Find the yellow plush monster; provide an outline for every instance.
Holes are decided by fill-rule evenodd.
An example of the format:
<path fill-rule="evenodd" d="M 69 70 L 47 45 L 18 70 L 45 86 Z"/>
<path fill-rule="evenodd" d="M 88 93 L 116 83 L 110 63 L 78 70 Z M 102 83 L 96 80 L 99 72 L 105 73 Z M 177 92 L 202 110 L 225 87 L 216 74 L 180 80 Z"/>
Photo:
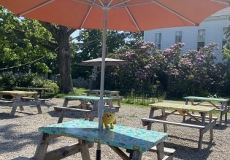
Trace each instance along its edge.
<path fill-rule="evenodd" d="M 113 124 L 115 120 L 115 115 L 113 113 L 109 112 L 105 112 L 102 118 L 103 126 L 104 128 L 104 125 L 106 129 L 109 129 L 111 128 L 112 130 L 114 127 L 114 125 Z M 110 128 L 109 128 L 109 124 L 110 124 Z"/>

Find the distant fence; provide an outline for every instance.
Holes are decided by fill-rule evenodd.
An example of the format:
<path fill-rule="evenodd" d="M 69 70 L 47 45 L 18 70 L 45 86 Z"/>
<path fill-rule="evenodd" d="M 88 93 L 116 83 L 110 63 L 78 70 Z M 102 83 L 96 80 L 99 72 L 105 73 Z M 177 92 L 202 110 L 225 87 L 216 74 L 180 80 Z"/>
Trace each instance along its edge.
<path fill-rule="evenodd" d="M 135 102 L 135 103 L 137 102 L 145 104 L 150 103 L 156 103 L 154 102 L 158 101 L 159 96 L 155 93 L 148 91 L 142 91 L 126 90 L 118 90 L 120 91 L 120 95 L 124 97 L 124 100 L 129 101 L 129 100 Z"/>

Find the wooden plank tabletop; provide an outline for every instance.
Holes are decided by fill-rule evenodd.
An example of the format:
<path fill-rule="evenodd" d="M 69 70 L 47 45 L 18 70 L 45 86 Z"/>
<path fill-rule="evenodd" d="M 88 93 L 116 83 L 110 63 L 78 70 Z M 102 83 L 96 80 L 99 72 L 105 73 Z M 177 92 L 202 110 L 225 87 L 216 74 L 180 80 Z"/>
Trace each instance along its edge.
<path fill-rule="evenodd" d="M 193 100 L 209 101 L 215 101 L 222 102 L 226 102 L 230 100 L 228 99 L 220 98 L 208 97 L 204 97 L 190 96 L 186 96 L 188 97 L 184 97 L 184 99 Z"/>
<path fill-rule="evenodd" d="M 174 103 L 169 103 L 162 102 L 158 103 L 150 104 L 150 107 L 159 108 L 164 108 L 178 110 L 187 110 L 192 111 L 203 112 L 207 112 L 211 111 L 215 109 L 215 107 L 206 106 L 198 105 L 189 105 Z"/>
<path fill-rule="evenodd" d="M 5 95 L 10 95 L 14 96 L 18 95 L 23 96 L 33 96 L 31 95 L 37 94 L 37 92 L 25 91 L 0 91 L 0 94 Z"/>
<path fill-rule="evenodd" d="M 137 128 L 128 127 L 114 124 L 114 129 L 109 129 L 111 130 L 104 129 L 101 131 L 98 130 L 98 122 L 89 121 L 85 120 L 73 120 L 63 123 L 53 124 L 48 126 L 42 127 L 38 129 L 41 133 L 42 132 L 50 134 L 68 136 L 72 137 L 81 138 L 90 142 L 92 142 L 110 145 L 110 146 L 121 147 L 127 149 L 136 150 L 142 152 L 148 151 L 149 150 L 153 147 L 162 142 L 167 138 L 168 134 L 151 130 L 149 130 Z"/>

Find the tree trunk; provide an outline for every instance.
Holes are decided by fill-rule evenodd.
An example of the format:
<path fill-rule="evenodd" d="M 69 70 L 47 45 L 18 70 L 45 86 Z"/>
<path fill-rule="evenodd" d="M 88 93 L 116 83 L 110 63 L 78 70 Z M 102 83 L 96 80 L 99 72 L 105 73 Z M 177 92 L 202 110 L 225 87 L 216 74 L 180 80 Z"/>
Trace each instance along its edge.
<path fill-rule="evenodd" d="M 69 42 L 69 35 L 65 34 L 67 33 L 63 31 L 61 35 L 61 33 L 59 33 L 59 36 L 62 36 L 57 40 L 59 40 L 58 43 L 59 48 L 58 49 L 58 62 L 60 77 L 60 82 L 59 86 L 60 90 L 62 93 L 66 93 L 73 92 L 73 88 L 71 72 L 71 52 Z"/>

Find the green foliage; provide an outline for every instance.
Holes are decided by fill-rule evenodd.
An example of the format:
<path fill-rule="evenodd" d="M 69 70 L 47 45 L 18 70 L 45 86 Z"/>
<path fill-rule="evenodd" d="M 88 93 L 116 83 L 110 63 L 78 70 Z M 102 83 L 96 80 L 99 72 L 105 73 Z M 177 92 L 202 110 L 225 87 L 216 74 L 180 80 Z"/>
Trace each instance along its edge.
<path fill-rule="evenodd" d="M 50 80 L 43 80 L 43 86 L 41 87 L 45 88 L 49 88 L 51 93 L 55 94 L 59 92 L 59 88 L 57 84 L 58 83 L 55 83 Z"/>
<path fill-rule="evenodd" d="M 56 58 L 56 54 L 52 51 L 48 50 L 45 46 L 52 42 L 53 42 L 51 33 L 46 30 L 39 22 L 34 20 L 16 17 L 12 13 L 0 6 L 0 38 L 0 69 L 5 68 L 12 68 L 12 71 L 23 72 L 27 72 L 30 68 L 32 72 L 43 73 L 47 73 L 51 72 L 49 67 L 50 63 L 46 63 L 50 60 Z M 9 69 L 4 69 L 7 71 Z"/>
<path fill-rule="evenodd" d="M 16 79 L 12 74 L 12 72 L 5 72 L 7 73 L 3 73 L 1 77 L 0 83 L 1 85 L 1 89 L 4 90 L 12 90 L 16 85 Z"/>
<path fill-rule="evenodd" d="M 5 72 L 1 75 L 0 82 L 0 83 L 2 87 L 1 89 L 4 90 L 13 90 L 15 86 L 16 87 L 21 87 L 38 88 L 49 88 L 52 93 L 54 94 L 59 92 L 59 88 L 56 83 L 54 83 L 50 80 L 42 80 L 37 74 L 31 73 L 24 74 L 20 73 L 14 74 L 11 72 Z"/>

